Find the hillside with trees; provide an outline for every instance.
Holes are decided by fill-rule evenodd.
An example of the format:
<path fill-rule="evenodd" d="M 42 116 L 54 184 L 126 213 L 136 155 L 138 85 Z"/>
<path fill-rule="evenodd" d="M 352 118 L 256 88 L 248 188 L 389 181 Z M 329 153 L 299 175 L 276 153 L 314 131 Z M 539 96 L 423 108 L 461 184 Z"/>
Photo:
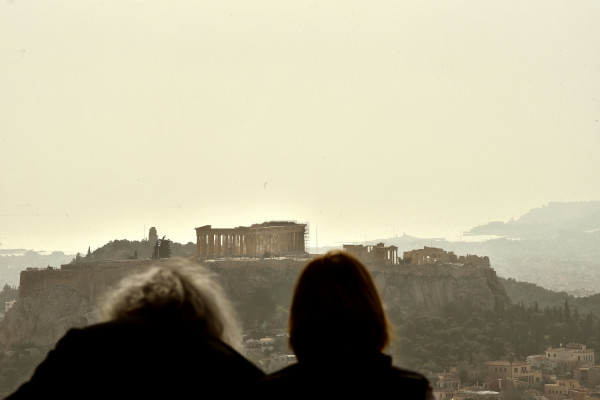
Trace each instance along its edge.
<path fill-rule="evenodd" d="M 167 239 L 164 235 L 163 238 L 153 242 L 146 240 L 139 241 L 121 240 L 114 240 L 110 241 L 101 247 L 93 251 L 88 248 L 88 253 L 84 256 L 79 253 L 71 260 L 71 263 L 105 260 L 118 260 L 137 259 L 156 258 L 185 257 L 194 255 L 196 251 L 196 244 L 192 242 L 185 244 L 178 243 Z"/>
<path fill-rule="evenodd" d="M 400 365 L 428 373 L 448 370 L 451 366 L 470 365 L 477 365 L 484 361 L 503 359 L 524 359 L 530 355 L 543 354 L 546 349 L 558 347 L 570 342 L 585 343 L 589 348 L 600 349 L 600 320 L 597 315 L 590 313 L 583 315 L 569 305 L 568 301 L 564 301 L 562 306 L 539 308 L 536 304 L 526 307 L 522 303 L 512 304 L 504 308 L 500 307 L 494 310 L 483 310 L 474 303 L 467 302 L 448 304 L 444 312 L 436 315 L 428 315 L 419 313 L 405 314 L 389 313 L 397 329 L 399 339 L 391 352 Z"/>

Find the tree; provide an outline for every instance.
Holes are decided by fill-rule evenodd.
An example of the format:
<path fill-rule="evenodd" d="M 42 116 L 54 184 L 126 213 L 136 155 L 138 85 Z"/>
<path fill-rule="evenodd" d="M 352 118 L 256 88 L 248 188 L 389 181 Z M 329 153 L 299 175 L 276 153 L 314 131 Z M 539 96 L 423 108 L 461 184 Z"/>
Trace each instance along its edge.
<path fill-rule="evenodd" d="M 154 259 L 159 259 L 160 257 L 160 239 L 157 239 L 154 246 L 153 252 L 151 258 Z"/>
<path fill-rule="evenodd" d="M 138 256 L 137 249 L 135 250 L 133 255 L 128 257 L 128 259 L 138 259 Z"/>
<path fill-rule="evenodd" d="M 458 375 L 461 383 L 463 385 L 469 382 L 470 382 L 470 380 L 468 372 L 465 368 L 461 368 Z"/>
<path fill-rule="evenodd" d="M 86 257 L 86 261 L 87 260 L 91 259 L 92 254 L 91 256 L 90 246 L 88 246 L 88 250 L 85 259 Z"/>
<path fill-rule="evenodd" d="M 160 250 L 161 258 L 170 258 L 171 254 L 171 241 L 167 239 L 163 236 L 162 241 L 161 239 Z"/>
<path fill-rule="evenodd" d="M 4 304 L 5 302 L 14 300 L 18 299 L 18 288 L 5 284 L 1 292 L 0 293 L 0 304 Z"/>
<path fill-rule="evenodd" d="M 156 241 L 154 248 L 153 253 L 151 258 L 153 259 L 170 258 L 171 254 L 171 241 L 167 239 L 166 240 L 164 235 L 163 238 Z"/>
<path fill-rule="evenodd" d="M 83 262 L 83 256 L 82 258 L 81 253 L 77 252 L 75 258 L 72 259 L 71 264 L 75 263 L 79 263 Z"/>
<path fill-rule="evenodd" d="M 564 306 L 564 318 L 567 322 L 568 321 L 571 319 L 570 309 L 568 304 L 567 299 L 565 299 Z"/>

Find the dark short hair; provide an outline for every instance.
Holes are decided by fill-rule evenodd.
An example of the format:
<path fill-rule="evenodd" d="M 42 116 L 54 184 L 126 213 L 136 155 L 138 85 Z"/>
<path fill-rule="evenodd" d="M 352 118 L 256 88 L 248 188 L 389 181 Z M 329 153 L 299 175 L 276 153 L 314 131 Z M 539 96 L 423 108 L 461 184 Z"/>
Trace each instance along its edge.
<path fill-rule="evenodd" d="M 310 354 L 324 351 L 333 352 L 339 351 L 366 352 L 381 351 L 390 343 L 391 327 L 385 312 L 383 304 L 371 274 L 359 260 L 345 251 L 334 250 L 312 260 L 304 267 L 296 284 L 292 300 L 289 323 L 289 343 L 299 360 Z"/>

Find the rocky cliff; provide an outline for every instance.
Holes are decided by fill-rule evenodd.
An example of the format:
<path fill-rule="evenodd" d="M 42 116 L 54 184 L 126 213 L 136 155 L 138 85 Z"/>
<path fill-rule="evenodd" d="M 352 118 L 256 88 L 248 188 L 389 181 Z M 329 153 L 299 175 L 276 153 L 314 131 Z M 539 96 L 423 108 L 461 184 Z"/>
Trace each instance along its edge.
<path fill-rule="evenodd" d="M 482 309 L 492 310 L 498 304 L 509 304 L 509 299 L 494 270 L 489 267 L 468 264 L 462 265 L 445 264 L 437 265 L 430 264 L 417 266 L 392 266 L 379 269 L 374 267 L 371 271 L 381 291 L 385 302 L 389 308 L 417 311 L 428 313 L 437 313 L 443 311 L 444 307 L 451 303 L 469 302 L 480 305 Z"/>
<path fill-rule="evenodd" d="M 463 265 L 445 264 L 431 265 L 408 265 L 368 266 L 378 286 L 388 308 L 396 308 L 433 313 L 440 312 L 449 302 L 474 301 L 485 309 L 493 309 L 496 304 L 508 304 L 509 300 L 501 283 L 492 268 L 468 264 Z M 288 309 L 295 282 L 306 260 L 264 260 L 255 262 L 255 266 L 250 267 L 248 263 L 224 261 L 208 263 L 209 267 L 219 274 L 230 295 L 241 305 L 248 303 L 256 292 L 264 288 L 268 290 L 273 301 Z"/>
<path fill-rule="evenodd" d="M 52 345 L 71 327 L 86 326 L 89 320 L 93 320 L 93 307 L 89 298 L 81 294 L 71 287 L 63 285 L 56 285 L 41 289 L 36 291 L 29 296 L 20 298 L 6 314 L 4 319 L 0 323 L 0 347 L 48 347 Z"/>
<path fill-rule="evenodd" d="M 152 264 L 147 261 L 111 263 L 78 266 L 77 270 L 70 267 L 64 269 L 28 271 L 21 276 L 20 298 L 0 323 L 0 344 L 6 346 L 21 346 L 25 345 L 50 346 L 71 326 L 82 326 L 94 321 L 93 306 L 103 292 L 115 284 L 122 277 Z M 414 266 L 402 265 L 378 266 L 368 266 L 380 290 L 387 307 L 395 312 L 409 312 L 417 311 L 434 314 L 442 311 L 445 305 L 453 302 L 468 301 L 490 310 L 497 304 L 508 304 L 509 300 L 494 270 L 489 267 L 447 264 Z M 203 262 L 207 267 L 216 273 L 236 307 L 247 329 L 265 323 L 285 328 L 287 315 L 294 286 L 300 271 L 310 258 L 282 259 L 235 259 Z"/>

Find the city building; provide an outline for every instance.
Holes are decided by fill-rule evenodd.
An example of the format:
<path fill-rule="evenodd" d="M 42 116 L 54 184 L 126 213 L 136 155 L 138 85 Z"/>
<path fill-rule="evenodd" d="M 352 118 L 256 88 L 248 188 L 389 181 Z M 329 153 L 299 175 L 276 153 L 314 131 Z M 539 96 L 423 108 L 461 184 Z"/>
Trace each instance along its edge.
<path fill-rule="evenodd" d="M 580 385 L 578 381 L 573 379 L 569 379 L 567 380 L 558 380 L 554 383 L 544 385 L 544 393 L 549 399 L 553 400 L 557 400 L 563 398 L 570 397 L 568 393 L 572 390 L 576 390 L 580 389 Z"/>
<path fill-rule="evenodd" d="M 573 371 L 579 367 L 593 367 L 595 363 L 595 353 L 594 349 L 587 349 L 586 345 L 577 343 L 568 343 L 565 347 L 546 349 L 545 355 L 547 359 L 547 368 L 553 373 L 567 371 Z"/>
<path fill-rule="evenodd" d="M 538 386 L 542 384 L 542 370 L 533 370 L 528 362 L 524 361 L 512 361 L 499 360 L 497 361 L 491 361 L 483 363 L 482 369 L 486 377 L 491 380 L 495 380 L 507 378 L 514 379 L 523 382 Z"/>
<path fill-rule="evenodd" d="M 578 368 L 574 370 L 574 377 L 580 384 L 590 388 L 593 388 L 600 384 L 600 366 L 595 366 L 591 367 L 584 367 Z"/>

